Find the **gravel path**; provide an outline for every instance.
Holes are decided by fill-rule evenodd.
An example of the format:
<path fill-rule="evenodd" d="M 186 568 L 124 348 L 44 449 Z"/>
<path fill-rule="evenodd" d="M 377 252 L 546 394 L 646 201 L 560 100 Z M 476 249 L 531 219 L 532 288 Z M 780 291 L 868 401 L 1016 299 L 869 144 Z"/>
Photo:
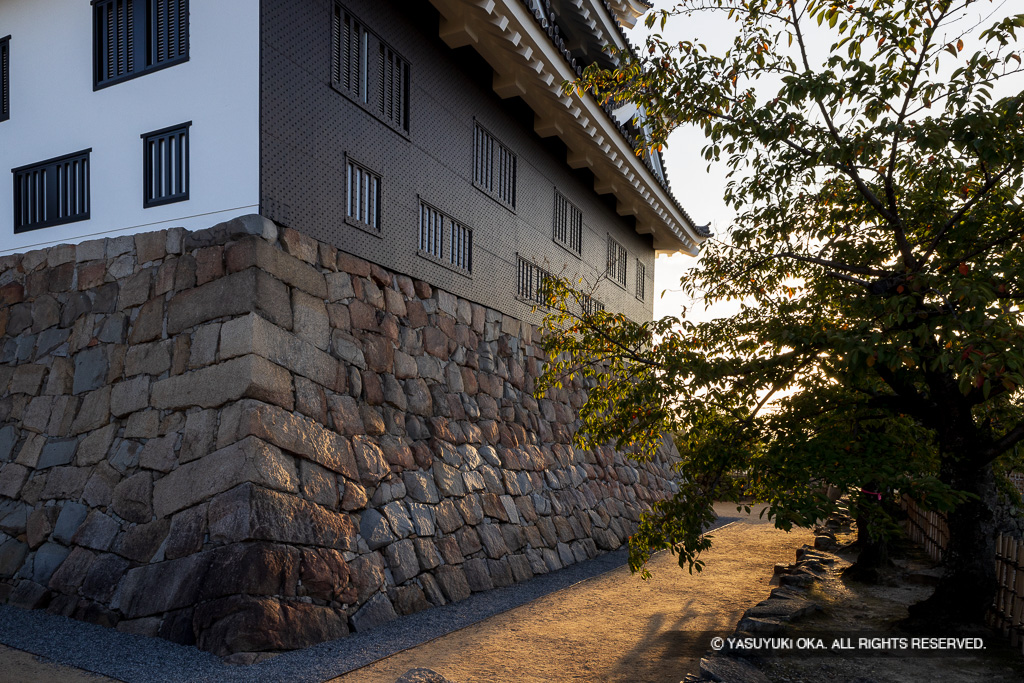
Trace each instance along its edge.
<path fill-rule="evenodd" d="M 339 677 L 348 682 L 395 679 L 411 666 L 429 666 L 462 683 L 477 679 L 463 668 L 437 666 L 438 648 L 463 648 L 458 639 L 472 636 L 503 612 L 502 623 L 516 619 L 520 610 L 528 610 L 542 598 L 545 605 L 567 603 L 583 595 L 597 612 L 587 615 L 570 606 L 569 611 L 585 627 L 602 618 L 601 607 L 609 607 L 604 597 L 593 603 L 594 590 L 603 595 L 609 591 L 608 584 L 637 586 L 638 579 L 629 576 L 624 549 L 514 586 L 476 594 L 464 601 L 402 618 L 375 630 L 282 655 L 250 667 L 226 667 L 218 658 L 198 650 L 157 639 L 136 636 L 42 612 L 0 606 L 0 643 L 40 656 L 46 660 L 130 683 L 176 683 L 186 681 L 234 682 L 281 681 L 319 683 Z M 787 558 L 804 539 L 772 530 L 756 520 L 747 520 L 718 534 L 724 539 L 743 536 L 746 531 L 760 529 L 759 536 L 783 537 Z M 758 560 L 762 575 L 753 587 L 766 595 L 774 557 Z M 669 566 L 656 572 L 655 582 L 679 585 L 680 570 Z M 679 607 L 652 594 L 643 601 L 678 617 Z M 721 529 L 739 520 L 733 508 L 726 508 L 714 528 Z M 26 674 L 0 668 L 0 680 L 27 681 Z M 39 681 L 55 681 L 54 668 L 39 662 Z M 728 566 L 717 546 L 708 557 L 710 566 Z M 637 595 L 629 593 L 626 604 L 616 606 L 632 613 Z M 432 660 L 406 667 L 406 662 L 425 658 Z M 671 565 L 674 559 L 665 556 L 660 563 Z M 739 611 L 753 603 L 748 601 L 737 607 Z M 548 658 L 559 659 L 553 652 Z M 711 580 L 702 583 L 710 588 Z"/>

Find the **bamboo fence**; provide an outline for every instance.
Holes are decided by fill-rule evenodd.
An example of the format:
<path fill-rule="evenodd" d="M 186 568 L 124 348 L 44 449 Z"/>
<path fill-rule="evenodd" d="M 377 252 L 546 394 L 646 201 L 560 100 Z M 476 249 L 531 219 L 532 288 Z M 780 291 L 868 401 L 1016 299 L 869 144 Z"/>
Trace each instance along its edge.
<path fill-rule="evenodd" d="M 998 585 L 996 596 L 988 615 L 988 624 L 1008 638 L 1012 646 L 1024 653 L 1024 542 L 1001 533 L 996 540 L 996 574 Z M 907 527 L 908 537 L 923 548 L 928 556 L 938 562 L 943 560 L 942 556 L 949 537 L 948 527 L 944 518 L 940 513 L 922 510 L 913 500 L 904 498 L 904 506 L 908 514 Z"/>

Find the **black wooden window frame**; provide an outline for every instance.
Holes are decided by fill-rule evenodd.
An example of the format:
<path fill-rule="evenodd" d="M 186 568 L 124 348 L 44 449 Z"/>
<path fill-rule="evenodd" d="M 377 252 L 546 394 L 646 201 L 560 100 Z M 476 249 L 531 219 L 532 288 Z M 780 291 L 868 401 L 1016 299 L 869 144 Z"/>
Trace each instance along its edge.
<path fill-rule="evenodd" d="M 331 7 L 332 48 L 331 53 L 331 87 L 358 105 L 393 130 L 408 137 L 410 126 L 411 64 L 400 52 L 369 29 L 368 25 L 339 0 L 333 0 Z"/>
<path fill-rule="evenodd" d="M 189 200 L 190 174 L 189 132 L 192 122 L 187 122 L 141 135 L 143 142 L 143 208 L 150 208 Z M 161 166 L 160 185 L 164 185 L 164 179 L 172 176 L 175 180 L 174 185 L 178 191 L 158 195 L 154 191 L 155 165 Z M 178 153 L 172 158 L 162 153 L 159 146 L 162 141 L 171 141 L 176 139 L 179 145 Z M 154 149 L 161 152 L 159 158 L 154 158 Z"/>
<path fill-rule="evenodd" d="M 635 294 L 637 299 L 641 301 L 645 301 L 646 289 L 646 265 L 637 257 L 635 266 L 636 274 L 636 289 Z"/>
<path fill-rule="evenodd" d="M 92 148 L 12 169 L 13 179 L 13 196 L 14 230 L 16 234 L 90 219 L 91 154 Z M 66 181 L 62 193 L 60 166 L 78 161 L 82 163 L 77 177 L 80 181 L 76 188 L 73 203 L 66 190 Z M 32 198 L 27 186 L 31 175 L 40 171 L 43 176 L 37 189 L 36 202 L 43 201 L 36 208 L 37 212 L 44 212 L 49 217 L 27 222 L 25 214 L 29 212 L 28 204 Z M 74 214 L 67 211 L 71 203 L 79 205 Z"/>
<path fill-rule="evenodd" d="M 419 204 L 417 238 L 417 254 L 422 257 L 464 276 L 471 277 L 473 270 L 473 229 L 467 226 L 420 197 Z"/>
<path fill-rule="evenodd" d="M 515 211 L 518 157 L 492 133 L 478 122 L 474 120 L 473 169 L 473 185 L 510 210 Z"/>
<path fill-rule="evenodd" d="M 611 281 L 624 288 L 626 287 L 627 279 L 628 251 L 621 244 L 610 235 L 607 236 L 607 273 Z"/>
<path fill-rule="evenodd" d="M 8 120 L 10 115 L 10 35 L 0 38 L 0 122 Z"/>
<path fill-rule="evenodd" d="M 346 155 L 345 186 L 345 207 L 346 223 L 378 237 L 382 237 L 382 205 L 383 179 L 381 174 L 377 173 Z M 361 215 L 368 215 L 372 211 L 373 222 L 364 221 Z M 359 193 L 353 192 L 356 181 L 360 184 Z M 372 194 L 372 203 L 368 200 L 364 205 L 363 198 L 369 199 Z M 366 181 L 365 187 L 362 182 L 364 177 Z M 359 203 L 358 207 L 354 206 L 354 202 Z"/>
<path fill-rule="evenodd" d="M 583 224 L 582 211 L 556 188 L 554 191 L 552 235 L 553 241 L 577 257 L 582 259 L 582 246 L 584 229 Z"/>
<path fill-rule="evenodd" d="M 94 90 L 98 90 L 189 61 L 190 55 L 190 13 L 189 0 L 92 0 L 93 12 L 93 72 Z M 131 46 L 125 45 L 125 72 L 118 75 L 104 77 L 109 59 L 117 49 L 107 41 L 106 9 L 123 2 L 126 15 L 131 4 Z M 155 10 L 159 2 L 178 2 L 178 18 L 185 16 L 184 26 L 179 22 L 175 23 L 178 33 L 174 35 L 182 42 L 181 34 L 184 30 L 183 49 L 173 57 L 160 59 L 161 40 L 165 40 L 169 47 L 171 39 L 169 22 L 167 35 L 159 35 L 158 14 Z M 126 35 L 125 44 L 130 41 Z M 130 21 L 126 16 L 125 25 Z"/>

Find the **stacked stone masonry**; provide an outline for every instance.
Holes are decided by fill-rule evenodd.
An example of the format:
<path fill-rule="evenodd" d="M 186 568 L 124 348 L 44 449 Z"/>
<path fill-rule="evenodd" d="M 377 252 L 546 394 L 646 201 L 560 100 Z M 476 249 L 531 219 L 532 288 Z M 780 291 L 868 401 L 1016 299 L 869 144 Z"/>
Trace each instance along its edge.
<path fill-rule="evenodd" d="M 642 509 L 673 492 L 670 445 L 654 461 L 638 466 L 608 447 L 585 452 L 570 445 L 585 392 L 575 385 L 538 401 L 531 393 L 543 360 L 537 328 L 364 261 L 254 215 L 193 233 L 178 229 L 68 245 L 0 258 L 0 600 L 191 645 L 220 654 L 289 650 L 373 627 L 401 615 L 467 598 L 472 592 L 507 586 L 619 547 L 635 527 Z"/>

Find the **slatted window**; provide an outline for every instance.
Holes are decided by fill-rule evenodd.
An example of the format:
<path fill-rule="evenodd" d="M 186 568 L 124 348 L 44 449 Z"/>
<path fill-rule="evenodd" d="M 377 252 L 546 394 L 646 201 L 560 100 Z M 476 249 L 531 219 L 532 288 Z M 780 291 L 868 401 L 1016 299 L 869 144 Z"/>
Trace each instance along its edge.
<path fill-rule="evenodd" d="M 367 84 L 368 66 L 367 62 L 369 34 L 361 23 L 338 3 L 333 6 L 333 52 L 332 79 L 335 86 L 347 92 L 353 97 L 363 102 L 367 102 L 368 92 Z"/>
<path fill-rule="evenodd" d="M 379 62 L 380 66 L 378 75 L 379 89 L 379 99 L 378 108 L 380 116 L 391 125 L 408 131 L 408 104 L 409 64 L 391 48 L 382 43 L 379 47 Z"/>
<path fill-rule="evenodd" d="M 331 67 L 333 87 L 363 106 L 374 115 L 389 125 L 402 131 L 409 131 L 410 64 L 398 52 L 372 32 L 339 1 L 335 0 L 332 6 L 332 62 Z"/>
<path fill-rule="evenodd" d="M 10 35 L 0 39 L 0 122 L 9 119 L 10 115 L 10 70 L 9 47 Z"/>
<path fill-rule="evenodd" d="M 189 122 L 142 135 L 144 147 L 144 208 L 148 208 L 188 200 L 189 194 Z"/>
<path fill-rule="evenodd" d="M 29 166 L 13 169 L 14 183 L 14 232 L 19 233 L 88 219 L 90 199 L 89 160 L 91 149 L 52 159 Z"/>
<path fill-rule="evenodd" d="M 421 200 L 418 247 L 419 254 L 439 262 L 448 267 L 466 273 L 471 273 L 473 269 L 473 238 L 471 229 L 456 221 L 451 217 Z"/>
<path fill-rule="evenodd" d="M 555 189 L 553 229 L 553 237 L 554 241 L 578 255 L 582 255 L 582 212 Z"/>
<path fill-rule="evenodd" d="M 607 272 L 610 278 L 624 287 L 626 286 L 627 278 L 627 253 L 624 247 L 615 240 L 609 236 L 607 247 Z"/>
<path fill-rule="evenodd" d="M 544 284 L 554 277 L 547 271 L 519 255 L 517 273 L 517 293 L 518 297 L 527 301 L 538 304 L 545 304 L 544 291 Z"/>
<path fill-rule="evenodd" d="M 636 298 L 641 301 L 645 300 L 646 280 L 646 266 L 638 258 L 636 261 Z"/>
<path fill-rule="evenodd" d="M 363 227 L 367 227 L 379 232 L 381 227 L 381 176 L 348 159 L 347 164 L 347 217 Z"/>
<path fill-rule="evenodd" d="M 189 60 L 189 11 L 188 0 L 93 0 L 94 54 L 94 87 L 98 89 L 155 70 Z"/>
<path fill-rule="evenodd" d="M 481 189 L 510 208 L 515 208 L 516 194 L 517 156 L 477 123 L 474 127 L 474 183 Z"/>

